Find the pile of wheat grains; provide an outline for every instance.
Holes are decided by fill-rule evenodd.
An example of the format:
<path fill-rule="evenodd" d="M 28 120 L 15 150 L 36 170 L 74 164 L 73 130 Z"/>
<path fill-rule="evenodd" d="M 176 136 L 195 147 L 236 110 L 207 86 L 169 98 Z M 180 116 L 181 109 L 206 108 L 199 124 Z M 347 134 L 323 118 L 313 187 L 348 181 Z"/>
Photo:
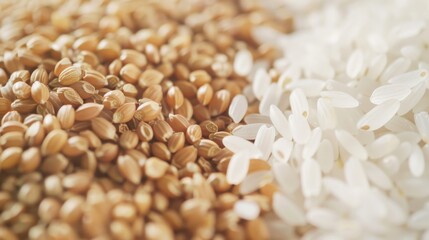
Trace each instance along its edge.
<path fill-rule="evenodd" d="M 291 24 L 289 16 L 278 9 L 278 16 L 267 12 L 253 1 L 200 1 L 196 0 L 130 1 L 82 0 L 60 1 L 0 1 L 0 32 L 0 240 L 27 239 L 35 240 L 98 239 L 267 239 L 269 233 L 260 216 L 269 210 L 272 190 L 268 187 L 257 193 L 243 197 L 235 186 L 228 184 L 225 175 L 232 152 L 223 148 L 222 139 L 238 124 L 226 115 L 231 101 L 240 102 L 243 96 L 239 95 L 247 83 L 249 61 L 272 62 L 276 55 L 276 50 L 268 45 L 257 45 L 251 36 L 253 26 L 265 25 L 283 32 L 289 31 Z M 264 160 L 254 160 L 250 166 L 252 171 L 271 168 Z"/>

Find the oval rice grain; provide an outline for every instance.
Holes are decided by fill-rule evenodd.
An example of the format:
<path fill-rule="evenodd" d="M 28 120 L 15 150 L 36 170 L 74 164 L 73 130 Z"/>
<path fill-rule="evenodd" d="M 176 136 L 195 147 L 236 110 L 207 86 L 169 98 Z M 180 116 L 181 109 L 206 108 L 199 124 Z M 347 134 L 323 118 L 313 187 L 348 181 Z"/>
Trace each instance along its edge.
<path fill-rule="evenodd" d="M 359 106 L 359 101 L 358 101 L 352 96 L 344 92 L 336 91 L 322 91 L 320 95 L 325 99 L 329 100 L 332 106 L 338 108 L 354 108 Z"/>
<path fill-rule="evenodd" d="M 302 189 L 304 196 L 309 197 L 316 196 L 320 194 L 321 188 L 321 182 L 322 178 L 319 164 L 314 160 L 310 158 L 305 160 L 304 161 L 301 167 L 301 179 Z"/>
<path fill-rule="evenodd" d="M 275 127 L 268 127 L 265 125 L 259 129 L 256 138 L 254 142 L 255 147 L 257 147 L 262 154 L 262 159 L 267 160 L 271 154 L 273 145 L 275 140 L 276 132 L 274 128 Z"/>
<path fill-rule="evenodd" d="M 237 184 L 241 183 L 246 176 L 249 168 L 250 161 L 250 157 L 248 152 L 246 151 L 241 151 L 241 152 L 234 154 L 234 155 L 231 159 L 228 166 L 226 175 L 228 183 L 231 184 L 237 185 Z"/>
<path fill-rule="evenodd" d="M 363 53 L 360 49 L 356 49 L 350 56 L 347 62 L 346 71 L 347 75 L 351 78 L 353 79 L 356 78 L 363 69 L 364 67 L 364 57 Z"/>
<path fill-rule="evenodd" d="M 335 135 L 337 139 L 339 144 L 349 153 L 357 158 L 362 160 L 366 160 L 368 156 L 368 155 L 367 151 L 357 139 L 348 132 L 344 130 L 335 130 Z"/>
<path fill-rule="evenodd" d="M 417 145 L 414 146 L 409 159 L 408 162 L 409 169 L 412 175 L 416 177 L 418 177 L 422 176 L 425 170 L 425 158 L 423 152 L 419 146 Z"/>
<path fill-rule="evenodd" d="M 298 89 L 293 90 L 290 96 L 290 104 L 292 112 L 292 113 L 297 114 L 299 114 L 307 118 L 309 113 L 309 108 L 307 98 L 302 90 L 298 88 Z"/>
<path fill-rule="evenodd" d="M 229 115 L 235 123 L 239 123 L 243 118 L 247 111 L 248 105 L 248 103 L 246 97 L 243 95 L 236 95 L 232 100 L 228 111 Z"/>
<path fill-rule="evenodd" d="M 291 132 L 289 123 L 286 117 L 277 106 L 271 104 L 270 109 L 270 118 L 272 123 L 281 136 L 288 140 L 292 140 L 292 134 Z"/>
<path fill-rule="evenodd" d="M 375 89 L 372 94 L 370 98 L 370 101 L 374 104 L 381 104 L 389 100 L 395 99 L 396 100 L 401 101 L 405 99 L 411 92 L 411 90 L 407 87 L 400 84 L 391 84 L 389 85 L 383 85 Z"/>
<path fill-rule="evenodd" d="M 420 134 L 421 137 L 424 142 L 429 143 L 429 113 L 427 112 L 421 112 L 414 115 L 414 118 L 417 129 Z"/>
<path fill-rule="evenodd" d="M 286 197 L 279 193 L 275 193 L 273 197 L 273 209 L 274 211 L 282 220 L 291 225 L 294 226 L 304 225 L 306 223 L 305 216 L 302 210 L 293 202 Z"/>
<path fill-rule="evenodd" d="M 284 138 L 279 138 L 274 142 L 272 150 L 272 154 L 275 160 L 279 162 L 285 163 L 289 161 L 291 155 L 293 150 L 293 142 Z"/>
<path fill-rule="evenodd" d="M 307 120 L 301 115 L 292 114 L 289 116 L 289 120 L 292 136 L 295 142 L 299 144 L 305 144 L 309 139 L 311 135 L 311 130 Z"/>
<path fill-rule="evenodd" d="M 375 107 L 368 112 L 359 120 L 357 124 L 357 128 L 362 130 L 369 131 L 373 131 L 378 129 L 382 127 L 395 115 L 399 108 L 399 101 L 395 100 L 389 100 Z"/>
<path fill-rule="evenodd" d="M 253 57 L 251 53 L 246 49 L 241 49 L 243 50 L 238 51 L 235 57 L 233 65 L 234 72 L 241 76 L 245 76 L 250 73 L 251 70 L 253 65 Z"/>

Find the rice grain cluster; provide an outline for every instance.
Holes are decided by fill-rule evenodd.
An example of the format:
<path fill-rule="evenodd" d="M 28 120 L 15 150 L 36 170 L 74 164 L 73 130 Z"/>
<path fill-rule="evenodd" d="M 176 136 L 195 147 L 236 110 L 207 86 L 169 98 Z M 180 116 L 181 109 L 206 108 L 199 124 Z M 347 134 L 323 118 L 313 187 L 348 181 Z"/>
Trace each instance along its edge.
<path fill-rule="evenodd" d="M 248 82 L 244 76 L 250 72 L 249 61 L 260 59 L 274 60 L 276 51 L 267 44 L 257 44 L 251 34 L 253 26 L 265 26 L 285 32 L 290 30 L 290 15 L 278 9 L 278 16 L 269 13 L 253 1 L 147 0 L 106 1 L 100 0 L 42 1 L 13 1 L 5 0 L 0 2 L 0 189 L 0 239 L 4 240 L 141 239 L 153 240 L 186 239 L 269 239 L 269 233 L 261 216 L 271 210 L 268 194 L 252 194 L 243 197 L 227 180 L 226 171 L 232 152 L 224 148 L 222 141 L 245 115 L 245 109 L 238 109 L 240 116 L 231 120 L 227 115 L 231 101 L 234 106 L 244 103 L 241 91 Z M 250 163 L 250 169 L 256 171 L 269 168 L 266 161 L 258 160 Z"/>
<path fill-rule="evenodd" d="M 287 35 L 266 27 L 257 27 L 252 35 L 261 43 L 270 44 L 282 50 L 283 55 L 271 64 L 265 60 L 255 61 L 246 75 L 253 83 L 244 89 L 245 101 L 236 98 L 234 108 L 230 108 L 229 116 L 236 121 L 243 117 L 241 108 L 249 105 L 249 111 L 242 124 L 232 131 L 233 136 L 223 138 L 223 144 L 234 153 L 227 170 L 227 181 L 232 184 L 239 184 L 242 195 L 270 191 L 274 214 L 266 215 L 265 219 L 273 239 L 429 239 L 429 64 L 429 37 L 428 1 L 378 0 L 310 1 L 271 1 L 267 7 L 288 6 L 296 15 L 296 31 Z M 262 172 L 251 172 L 253 159 L 261 159 L 271 166 L 271 170 Z M 236 61 L 241 61 L 242 56 L 236 54 Z"/>

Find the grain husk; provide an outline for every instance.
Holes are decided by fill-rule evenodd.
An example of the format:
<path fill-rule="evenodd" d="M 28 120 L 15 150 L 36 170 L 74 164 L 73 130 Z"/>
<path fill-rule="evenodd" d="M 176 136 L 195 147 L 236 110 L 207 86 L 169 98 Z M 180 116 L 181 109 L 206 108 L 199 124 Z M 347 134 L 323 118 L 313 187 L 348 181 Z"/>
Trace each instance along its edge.
<path fill-rule="evenodd" d="M 67 189 L 72 192 L 79 193 L 85 192 L 89 187 L 90 184 L 92 180 L 92 174 L 82 171 L 83 172 L 78 172 L 71 174 L 66 175 L 62 180 L 62 184 L 65 189 Z"/>
<path fill-rule="evenodd" d="M 198 153 L 197 149 L 193 146 L 188 146 L 181 149 L 174 154 L 172 160 L 172 164 L 177 167 L 180 168 L 181 168 L 185 167 L 187 163 L 191 162 L 195 162 L 197 158 L 197 153 Z"/>
<path fill-rule="evenodd" d="M 152 69 L 147 69 L 140 75 L 138 83 L 141 88 L 143 88 L 148 87 L 152 85 L 156 85 L 160 84 L 164 77 L 164 75 L 160 72 L 156 70 Z"/>
<path fill-rule="evenodd" d="M 82 80 L 87 82 L 91 84 L 95 89 L 99 89 L 104 87 L 104 86 L 108 85 L 108 82 L 105 76 L 101 73 L 95 70 L 89 69 L 85 70 L 84 69 L 84 73 L 82 77 Z"/>
<path fill-rule="evenodd" d="M 187 119 L 189 120 L 194 116 L 194 112 L 192 104 L 189 100 L 185 99 L 184 100 L 183 104 L 179 108 L 174 111 L 175 114 L 178 114 L 183 116 Z"/>
<path fill-rule="evenodd" d="M 123 132 L 119 138 L 119 142 L 120 146 L 124 149 L 132 149 L 136 147 L 139 141 L 138 135 L 135 132 L 131 131 L 125 131 L 127 132 Z"/>
<path fill-rule="evenodd" d="M 69 87 L 62 87 L 57 89 L 57 92 L 59 100 L 64 104 L 70 104 L 74 107 L 76 107 L 83 104 L 83 100 L 80 96 L 73 88 Z"/>
<path fill-rule="evenodd" d="M 42 143 L 41 147 L 41 151 L 42 155 L 46 156 L 47 155 L 51 155 L 59 152 L 67 141 L 67 134 L 68 133 L 63 130 L 59 129 L 54 129 L 48 133 Z"/>
<path fill-rule="evenodd" d="M 125 103 L 125 97 L 124 93 L 119 90 L 114 90 L 105 94 L 103 98 L 103 105 L 108 109 L 115 109 L 119 107 Z"/>
<path fill-rule="evenodd" d="M 65 170 L 68 165 L 69 165 L 69 160 L 62 154 L 59 153 L 50 155 L 47 158 L 46 157 L 42 163 L 41 168 L 42 172 L 49 174 L 52 174 L 59 173 Z"/>
<path fill-rule="evenodd" d="M 120 60 L 125 64 L 129 64 L 129 63 L 133 64 L 139 68 L 142 68 L 147 65 L 147 61 L 145 55 L 135 50 L 129 49 L 122 49 L 120 55 Z"/>
<path fill-rule="evenodd" d="M 54 71 L 55 76 L 59 77 L 62 72 L 67 68 L 72 66 L 72 63 L 70 59 L 68 58 L 64 58 L 62 59 L 56 63 L 55 67 L 53 73 Z"/>
<path fill-rule="evenodd" d="M 129 121 L 133 118 L 136 111 L 136 104 L 132 102 L 128 103 L 126 103 L 121 106 L 117 109 L 113 115 L 113 119 L 112 119 L 114 123 L 125 123 Z"/>
<path fill-rule="evenodd" d="M 142 102 L 138 107 L 135 113 L 134 112 L 134 116 L 137 120 L 142 121 L 149 122 L 156 119 L 161 112 L 161 108 L 160 104 L 152 100 L 148 99 L 142 99 Z"/>
<path fill-rule="evenodd" d="M 30 83 L 34 84 L 37 81 L 46 85 L 47 85 L 49 80 L 48 76 L 48 72 L 43 67 L 39 67 L 33 71 L 30 77 Z"/>
<path fill-rule="evenodd" d="M 150 99 L 158 103 L 160 103 L 163 97 L 162 87 L 158 85 L 152 85 L 148 87 L 147 88 L 143 93 L 143 96 L 141 97 L 145 98 Z"/>
<path fill-rule="evenodd" d="M 231 99 L 231 95 L 229 91 L 227 90 L 220 90 L 215 93 L 209 105 L 209 111 L 211 116 L 217 116 L 223 113 L 228 109 Z"/>
<path fill-rule="evenodd" d="M 26 99 L 30 97 L 31 95 L 31 88 L 27 83 L 20 81 L 13 84 L 12 89 L 13 92 L 16 97 L 16 98 L 21 99 Z"/>
<path fill-rule="evenodd" d="M 74 83 L 79 81 L 82 77 L 82 70 L 79 68 L 75 66 L 69 66 L 60 71 L 58 78 L 58 80 L 61 85 L 68 86 L 73 84 Z"/>
<path fill-rule="evenodd" d="M 172 87 L 168 89 L 166 97 L 166 102 L 171 108 L 176 109 L 180 108 L 183 104 L 184 102 L 184 98 L 183 94 L 179 88 L 177 87 Z"/>
<path fill-rule="evenodd" d="M 200 126 L 195 124 L 188 126 L 188 128 L 186 130 L 185 136 L 187 141 L 189 144 L 193 144 L 200 140 L 202 137 L 202 131 Z"/>
<path fill-rule="evenodd" d="M 29 128 L 27 130 L 24 137 L 29 146 L 39 146 L 42 142 L 45 136 L 45 131 L 41 122 L 39 121 L 35 121 L 35 122 L 31 124 Z"/>
<path fill-rule="evenodd" d="M 132 84 L 137 82 L 139 77 L 141 73 L 140 69 L 136 65 L 132 63 L 128 63 L 122 67 L 119 73 L 122 79 L 127 82 Z"/>
<path fill-rule="evenodd" d="M 21 132 L 7 132 L 0 136 L 0 144 L 3 148 L 14 147 L 24 147 L 24 134 Z"/>
<path fill-rule="evenodd" d="M 1 133 L 16 132 L 25 133 L 28 128 L 27 126 L 19 121 L 13 120 L 8 120 L 4 119 L 7 117 L 11 117 L 12 118 L 13 116 L 8 115 L 10 116 L 5 115 L 2 120 L 5 120 L 5 122 L 3 122 L 1 127 L 0 130 Z M 16 113 L 19 115 L 14 115 L 17 117 L 14 117 L 15 119 L 19 120 L 20 116 L 16 111 L 12 111 L 8 113 Z M 19 117 L 18 119 L 16 118 Z"/>
<path fill-rule="evenodd" d="M 72 88 L 78 93 L 81 98 L 86 99 L 93 97 L 96 93 L 96 91 L 95 87 L 88 82 L 84 81 L 80 81 L 75 83 L 69 86 Z"/>
<path fill-rule="evenodd" d="M 152 126 L 153 128 L 154 137 L 159 141 L 166 142 L 171 137 L 174 132 L 170 125 L 165 121 L 163 120 L 158 120 L 154 122 Z"/>
<path fill-rule="evenodd" d="M 86 138 L 79 136 L 71 136 L 67 141 L 63 147 L 62 152 L 65 156 L 70 157 L 76 157 L 81 155 L 87 152 L 89 146 L 88 141 Z"/>
<path fill-rule="evenodd" d="M 177 133 L 173 133 L 173 135 L 169 138 L 167 143 L 168 145 L 168 150 L 172 153 L 174 153 L 181 149 L 185 146 L 185 134 L 182 132 L 175 132 Z"/>
<path fill-rule="evenodd" d="M 75 121 L 75 112 L 74 108 L 70 105 L 64 105 L 58 110 L 57 114 L 57 118 L 63 129 L 70 129 L 73 125 Z"/>
<path fill-rule="evenodd" d="M 17 99 L 11 103 L 11 108 L 16 111 L 22 114 L 26 114 L 34 112 L 34 111 L 37 107 L 37 103 L 34 100 L 30 99 Z"/>
<path fill-rule="evenodd" d="M 87 103 L 83 104 L 76 109 L 75 117 L 76 121 L 87 121 L 96 118 L 100 113 L 103 109 L 104 106 L 100 104 L 94 103 Z"/>
<path fill-rule="evenodd" d="M 116 131 L 116 129 L 114 125 L 105 119 L 100 117 L 97 117 L 91 120 L 91 127 L 94 132 L 100 139 L 107 140 L 113 140 L 117 138 Z"/>
<path fill-rule="evenodd" d="M 22 121 L 22 119 L 21 114 L 20 114 L 16 111 L 9 111 L 3 116 L 1 120 L 2 127 L 2 129 L 4 124 L 10 121 L 18 122 L 21 123 Z"/>
<path fill-rule="evenodd" d="M 5 114 L 11 110 L 11 101 L 9 99 L 5 98 L 0 98 L 0 114 L 4 115 Z"/>
<path fill-rule="evenodd" d="M 140 168 L 137 162 L 132 158 L 128 156 L 119 156 L 117 165 L 120 172 L 123 177 L 129 181 L 134 184 L 138 184 L 140 182 L 142 175 Z"/>
<path fill-rule="evenodd" d="M 6 149 L 1 152 L 0 157 L 0 170 L 6 170 L 10 169 L 14 167 L 19 163 L 21 156 L 22 152 L 22 148 L 18 147 L 11 147 Z"/>
<path fill-rule="evenodd" d="M 152 179 L 157 179 L 161 177 L 167 172 L 169 165 L 168 163 L 160 159 L 155 157 L 152 157 L 147 159 L 144 165 L 144 170 L 145 176 L 146 176 Z"/>
<path fill-rule="evenodd" d="M 21 159 L 18 166 L 18 170 L 21 172 L 25 173 L 29 173 L 34 171 L 40 166 L 41 160 L 41 153 L 39 149 L 40 148 L 32 147 L 24 151 L 21 156 Z"/>

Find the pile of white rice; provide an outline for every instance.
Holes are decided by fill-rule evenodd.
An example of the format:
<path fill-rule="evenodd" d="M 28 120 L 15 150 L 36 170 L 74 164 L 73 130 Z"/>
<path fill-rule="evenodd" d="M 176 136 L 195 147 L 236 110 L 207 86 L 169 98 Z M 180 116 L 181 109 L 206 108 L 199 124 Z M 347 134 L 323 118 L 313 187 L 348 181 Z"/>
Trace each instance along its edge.
<path fill-rule="evenodd" d="M 273 196 L 273 214 L 266 217 L 273 239 L 292 239 L 300 237 L 307 239 L 429 239 L 429 23 L 429 0 L 404 0 L 306 1 L 278 0 L 278 4 L 287 4 L 296 14 L 296 30 L 293 34 L 283 35 L 267 28 L 256 29 L 253 34 L 261 42 L 269 42 L 281 49 L 284 55 L 274 63 L 274 68 L 282 75 L 275 83 L 268 74 L 267 62 L 252 62 L 249 53 L 244 50 L 237 57 L 234 64 L 236 72 L 248 76 L 252 83 L 245 91 L 245 96 L 236 96 L 230 109 L 230 115 L 237 123 L 244 118 L 246 125 L 234 129 L 233 136 L 224 138 L 224 145 L 234 152 L 227 171 L 228 182 L 241 185 L 241 194 L 250 193 L 271 179 L 277 184 L 280 191 Z M 266 159 L 272 166 L 273 170 L 246 175 L 250 158 Z M 259 101 L 259 114 L 244 115 L 248 103 Z"/>

